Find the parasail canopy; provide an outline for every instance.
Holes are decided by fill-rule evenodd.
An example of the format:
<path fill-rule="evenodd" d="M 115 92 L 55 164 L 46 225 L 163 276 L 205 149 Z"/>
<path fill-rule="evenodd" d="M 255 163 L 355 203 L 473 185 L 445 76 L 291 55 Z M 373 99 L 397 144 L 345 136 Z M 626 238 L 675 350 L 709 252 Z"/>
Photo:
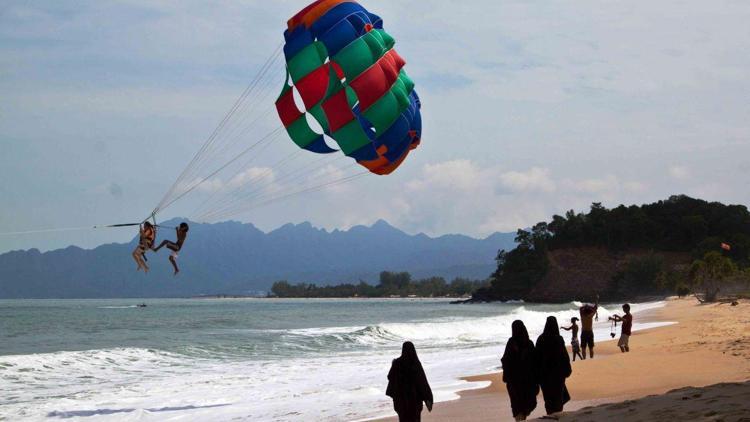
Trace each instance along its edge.
<path fill-rule="evenodd" d="M 317 0 L 288 20 L 288 27 L 284 33 L 285 43 L 283 50 L 286 63 L 286 82 L 276 102 L 276 109 L 289 136 L 299 147 L 312 152 L 324 154 L 337 151 L 327 144 L 325 138 L 332 138 L 344 154 L 354 159 L 373 173 L 383 175 L 393 172 L 420 142 L 421 134 L 420 102 L 412 81 L 404 70 L 405 61 L 394 49 L 395 40 L 383 29 L 383 21 L 356 2 L 340 0 Z M 294 98 L 295 90 L 302 103 L 298 106 Z M 310 125 L 313 120 L 319 125 L 320 130 Z"/>

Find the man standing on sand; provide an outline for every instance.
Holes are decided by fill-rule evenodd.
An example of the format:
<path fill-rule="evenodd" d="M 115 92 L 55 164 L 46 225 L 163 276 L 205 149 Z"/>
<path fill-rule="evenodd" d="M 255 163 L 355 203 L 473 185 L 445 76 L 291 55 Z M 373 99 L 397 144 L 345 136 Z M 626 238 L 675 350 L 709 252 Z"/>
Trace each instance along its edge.
<path fill-rule="evenodd" d="M 582 358 L 586 359 L 586 349 L 589 348 L 590 358 L 594 358 L 594 342 L 593 323 L 594 319 L 598 320 L 598 296 L 597 294 L 595 305 L 587 304 L 582 305 L 579 310 L 581 318 L 581 345 L 583 354 Z"/>
<path fill-rule="evenodd" d="M 629 352 L 629 338 L 631 334 L 633 317 L 630 311 L 630 305 L 627 303 L 621 306 L 625 314 L 621 317 L 616 314 L 608 318 L 616 322 L 622 322 L 621 333 L 620 338 L 618 342 L 618 346 L 622 353 Z"/>

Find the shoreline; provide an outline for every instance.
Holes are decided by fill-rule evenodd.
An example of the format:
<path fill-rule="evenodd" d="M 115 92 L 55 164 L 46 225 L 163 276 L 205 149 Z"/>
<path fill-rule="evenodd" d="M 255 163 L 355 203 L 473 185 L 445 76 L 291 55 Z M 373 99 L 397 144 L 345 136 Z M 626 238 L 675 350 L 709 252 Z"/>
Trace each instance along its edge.
<path fill-rule="evenodd" d="M 736 307 L 718 304 L 699 305 L 694 299 L 669 298 L 661 308 L 646 310 L 636 316 L 636 322 L 677 322 L 674 324 L 636 331 L 631 338 L 631 353 L 621 353 L 616 345 L 617 338 L 596 341 L 595 358 L 572 362 L 573 373 L 566 383 L 573 399 L 565 407 L 566 413 L 582 408 L 644 397 L 650 395 L 662 395 L 671 390 L 686 387 L 701 387 L 722 382 L 743 382 L 750 378 L 750 335 L 743 333 L 743 327 L 750 319 L 741 317 L 750 310 L 750 301 L 743 301 Z M 460 391 L 456 400 L 436 403 L 431 413 L 423 411 L 422 416 L 425 421 L 467 421 L 512 420 L 510 405 L 500 371 L 486 374 L 467 376 L 460 379 L 470 382 L 490 382 L 488 387 Z M 543 398 L 540 392 L 537 408 L 528 419 L 544 416 Z M 396 421 L 394 416 L 373 418 L 378 421 Z M 563 334 L 567 345 L 570 338 Z"/>

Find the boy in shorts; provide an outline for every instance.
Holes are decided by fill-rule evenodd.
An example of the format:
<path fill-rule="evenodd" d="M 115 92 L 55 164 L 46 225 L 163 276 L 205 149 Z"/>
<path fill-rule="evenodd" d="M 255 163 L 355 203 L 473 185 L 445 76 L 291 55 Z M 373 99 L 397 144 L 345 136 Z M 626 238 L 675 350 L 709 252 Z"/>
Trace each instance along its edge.
<path fill-rule="evenodd" d="M 575 361 L 577 355 L 582 361 L 584 358 L 581 354 L 580 343 L 579 345 L 578 334 L 579 328 L 576 322 L 579 320 L 577 317 L 571 317 L 571 325 L 568 327 L 560 327 L 564 330 L 568 331 L 572 331 L 571 343 L 571 347 L 573 355 L 573 361 Z"/>
<path fill-rule="evenodd" d="M 165 246 L 173 252 L 169 255 L 169 260 L 173 267 L 175 276 L 179 273 L 179 269 L 176 263 L 176 260 L 183 244 L 186 238 L 189 227 L 187 223 L 183 222 L 176 228 L 176 242 L 165 240 L 156 248 L 153 250 L 156 252 L 161 248 Z"/>

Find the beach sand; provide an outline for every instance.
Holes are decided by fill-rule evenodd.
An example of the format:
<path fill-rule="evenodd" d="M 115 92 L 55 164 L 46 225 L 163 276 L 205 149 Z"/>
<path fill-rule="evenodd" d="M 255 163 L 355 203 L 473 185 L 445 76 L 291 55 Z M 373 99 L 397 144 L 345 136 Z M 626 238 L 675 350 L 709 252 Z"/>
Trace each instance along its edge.
<path fill-rule="evenodd" d="M 722 383 L 700 388 L 694 387 L 688 387 L 677 389 L 661 395 L 653 395 L 635 400 L 628 400 L 617 403 L 600 405 L 595 407 L 587 407 L 577 411 L 563 414 L 559 420 L 564 421 L 590 422 L 607 421 L 662 421 L 666 420 L 679 421 L 750 421 L 750 381 L 742 383 Z"/>
<path fill-rule="evenodd" d="M 696 417 L 729 407 L 738 400 L 741 391 L 745 392 L 745 402 L 750 401 L 747 395 L 748 385 L 722 384 L 710 388 L 711 399 L 699 400 L 692 398 L 696 393 L 691 390 L 687 400 L 681 400 L 686 393 L 680 391 L 664 394 L 672 390 L 688 387 L 702 387 L 714 384 L 743 382 L 750 379 L 750 301 L 744 300 L 737 307 L 726 304 L 713 304 L 701 305 L 693 298 L 667 300 L 665 307 L 635 315 L 641 320 L 678 322 L 669 326 L 634 332 L 630 340 L 631 352 L 620 353 L 615 341 L 598 341 L 594 359 L 573 362 L 573 373 L 566 383 L 573 399 L 565 407 L 566 413 L 565 420 L 583 420 L 581 414 L 569 412 L 586 407 L 609 403 L 616 403 L 652 395 L 663 395 L 620 404 L 624 407 L 607 406 L 591 409 L 585 420 L 657 420 L 652 416 L 637 417 L 636 412 L 647 412 L 650 416 L 663 402 L 664 416 L 699 410 Z M 462 391 L 458 400 L 435 404 L 432 413 L 422 412 L 423 421 L 467 421 L 512 420 L 508 396 L 499 372 L 465 378 L 470 381 L 489 380 L 491 385 L 483 389 Z M 544 416 L 543 398 L 540 392 L 537 408 L 529 419 Z M 624 408 L 633 418 L 611 418 L 610 415 L 621 415 Z M 386 418 L 393 422 L 397 418 Z"/>

